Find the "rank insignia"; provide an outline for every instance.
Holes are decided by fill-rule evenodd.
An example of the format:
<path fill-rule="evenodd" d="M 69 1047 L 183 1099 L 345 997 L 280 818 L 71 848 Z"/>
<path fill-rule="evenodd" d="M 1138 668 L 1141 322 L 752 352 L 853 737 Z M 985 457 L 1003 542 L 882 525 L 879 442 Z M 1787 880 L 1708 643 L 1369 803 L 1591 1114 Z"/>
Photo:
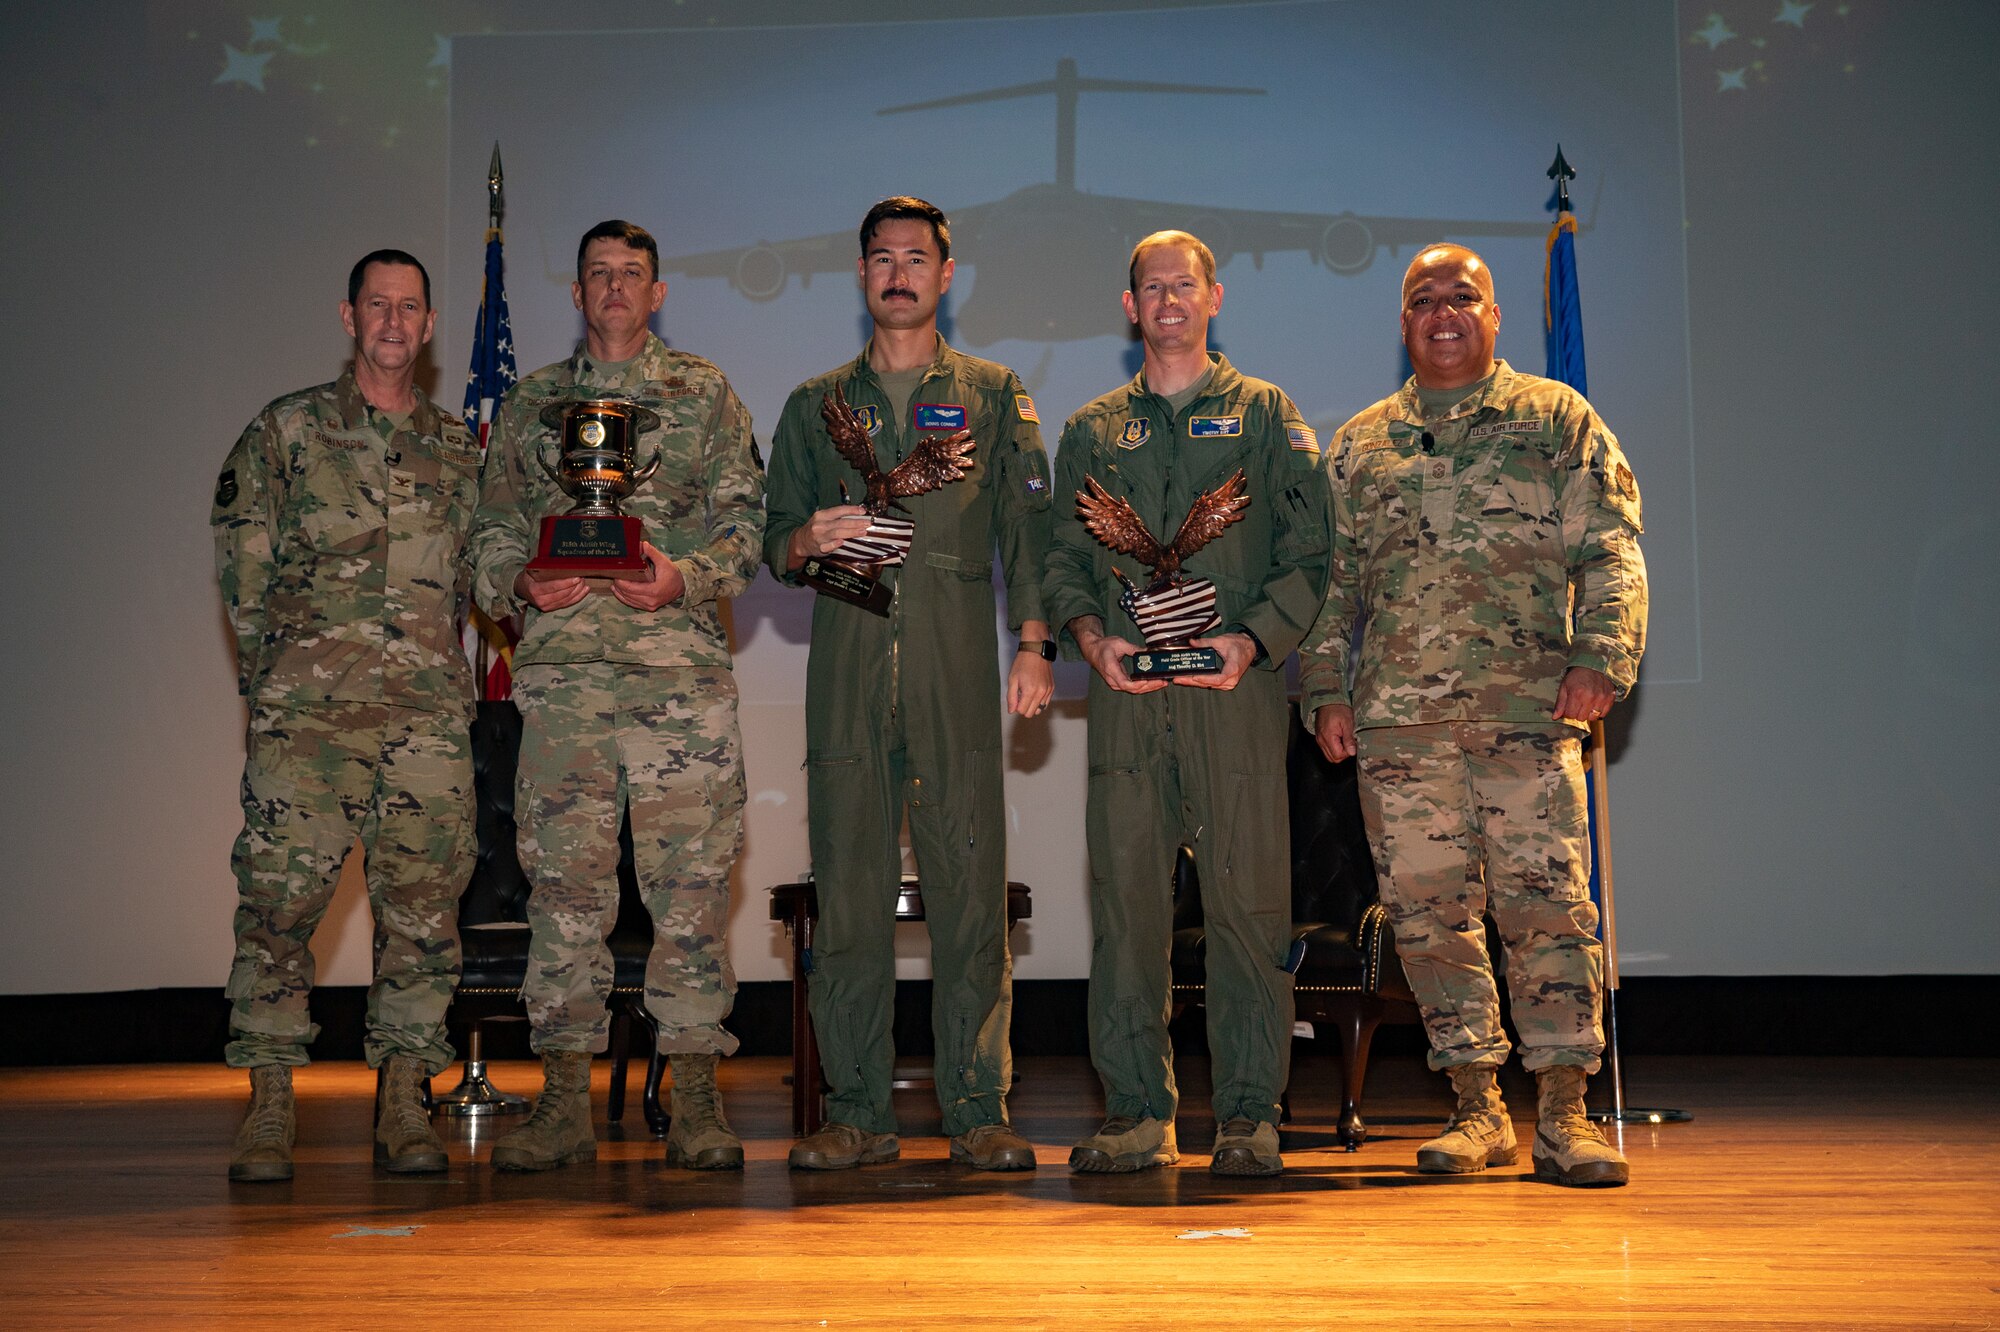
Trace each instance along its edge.
<path fill-rule="evenodd" d="M 1017 411 L 1021 419 L 1025 421 L 1039 424 L 1039 417 L 1031 397 L 1025 393 L 1016 394 Z"/>
<path fill-rule="evenodd" d="M 881 429 L 882 423 L 879 409 L 872 405 L 858 405 L 851 408 L 856 418 L 871 438 L 877 435 Z"/>
<path fill-rule="evenodd" d="M 1188 431 L 1191 439 L 1235 437 L 1242 435 L 1242 419 L 1240 415 L 1226 416 L 1197 416 L 1188 418 Z"/>
<path fill-rule="evenodd" d="M 1118 441 L 1120 447 L 1129 449 L 1138 447 L 1146 442 L 1150 433 L 1150 421 L 1145 418 L 1130 418 L 1125 421 L 1121 435 Z"/>
<path fill-rule="evenodd" d="M 912 406 L 912 418 L 914 427 L 919 430 L 955 431 L 965 428 L 967 424 L 967 413 L 964 405 L 920 403 Z"/>

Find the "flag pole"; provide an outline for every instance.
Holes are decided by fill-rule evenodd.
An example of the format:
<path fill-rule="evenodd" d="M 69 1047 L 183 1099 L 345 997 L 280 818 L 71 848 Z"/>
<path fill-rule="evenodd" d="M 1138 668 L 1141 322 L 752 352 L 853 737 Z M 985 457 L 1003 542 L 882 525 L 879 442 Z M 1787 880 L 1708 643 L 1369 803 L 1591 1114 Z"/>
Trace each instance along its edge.
<path fill-rule="evenodd" d="M 467 426 L 473 430 L 483 456 L 497 403 L 516 378 L 504 289 L 500 228 L 503 209 L 503 177 L 499 146 L 496 140 L 488 173 L 489 218 L 484 243 L 485 256 L 484 277 L 463 411 Z M 481 1022 L 472 1024 L 462 1075 L 457 1087 L 433 1097 L 434 1112 L 452 1117 L 479 1117 L 527 1112 L 529 1098 L 500 1090 L 490 1081 L 484 1057 Z M 464 633 L 474 642 L 467 654 L 475 667 L 478 708 L 504 703 L 506 694 L 494 695 L 495 658 L 510 665 L 510 645 L 517 637 L 485 615 L 476 603 L 469 607 Z M 475 725 L 472 744 L 477 751 L 484 743 L 484 728 Z"/>
<path fill-rule="evenodd" d="M 1632 1108 L 1626 1105 L 1617 1018 L 1617 996 L 1621 981 L 1617 937 L 1608 784 L 1608 756 L 1604 723 L 1595 719 L 1590 728 L 1589 800 L 1587 814 L 1603 956 L 1603 1001 L 1607 1065 L 1611 1088 L 1611 1109 L 1588 1111 L 1590 1119 L 1616 1124 L 1684 1122 L 1692 1118 L 1689 1112 L 1677 1109 Z M 1548 238 L 1545 278 L 1545 325 L 1548 336 L 1548 377 L 1567 383 L 1588 396 L 1574 258 L 1575 221 L 1568 186 L 1576 174 L 1559 146 L 1547 174 L 1555 183 L 1558 218 Z"/>

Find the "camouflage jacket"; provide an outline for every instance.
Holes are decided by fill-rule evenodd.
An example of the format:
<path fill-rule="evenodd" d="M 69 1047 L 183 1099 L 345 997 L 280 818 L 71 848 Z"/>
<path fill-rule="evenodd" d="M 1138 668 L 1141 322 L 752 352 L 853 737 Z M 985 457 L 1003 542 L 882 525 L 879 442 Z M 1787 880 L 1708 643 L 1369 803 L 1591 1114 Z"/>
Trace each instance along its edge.
<path fill-rule="evenodd" d="M 1319 607 L 1327 559 L 1326 499 L 1316 438 L 1289 397 L 1273 384 L 1239 374 L 1220 353 L 1210 352 L 1214 370 L 1208 387 L 1177 413 L 1145 387 L 1143 376 L 1085 406 L 1068 420 L 1058 448 L 1054 523 L 1043 595 L 1052 628 L 1060 634 L 1066 654 L 1078 655 L 1068 622 L 1082 615 L 1098 615 L 1109 633 L 1137 643 L 1144 637 L 1119 604 L 1122 589 L 1113 566 L 1143 586 L 1150 573 L 1128 556 L 1115 555 L 1091 535 L 1076 514 L 1076 497 L 1088 475 L 1114 495 L 1128 499 L 1157 541 L 1170 541 L 1199 495 L 1224 483 L 1239 467 L 1246 471 L 1250 503 L 1239 520 L 1183 564 L 1186 572 L 1214 581 L 1221 624 L 1249 629 L 1267 650 L 1261 668 L 1277 670 L 1305 635 Z"/>
<path fill-rule="evenodd" d="M 584 349 L 521 380 L 507 396 L 496 419 L 471 543 L 476 599 L 494 617 L 525 610 L 524 636 L 513 654 L 513 666 L 597 661 L 656 666 L 728 666 L 731 661 L 717 599 L 740 592 L 754 575 L 762 539 L 764 479 L 754 454 L 749 415 L 716 366 L 700 358 L 670 349 L 650 333 L 643 351 L 614 378 L 595 366 Z M 560 399 L 598 396 L 608 390 L 630 397 L 661 416 L 661 428 L 641 434 L 635 446 L 640 467 L 660 451 L 659 469 L 619 507 L 643 523 L 643 536 L 677 565 L 687 585 L 682 597 L 650 614 L 628 607 L 606 591 L 594 590 L 576 605 L 545 613 L 523 605 L 512 592 L 516 578 L 537 547 L 541 518 L 569 512 L 577 503 L 554 483 L 538 460 L 545 444 L 553 462 L 559 433 L 539 420 L 543 407 Z"/>
<path fill-rule="evenodd" d="M 1565 384 L 1515 372 L 1502 360 L 1489 386 L 1427 424 L 1413 383 L 1342 425 L 1329 454 L 1335 537 L 1332 579 L 1302 660 L 1301 708 L 1308 725 L 1321 704 L 1352 701 L 1361 728 L 1460 720 L 1549 722 L 1562 675 L 1569 666 L 1587 666 L 1610 677 L 1621 699 L 1633 685 L 1644 644 L 1647 603 L 1639 491 L 1615 438 L 1585 399 Z M 1358 642 L 1349 697 L 1350 650 Z"/>
<path fill-rule="evenodd" d="M 458 639 L 457 621 L 468 600 L 470 573 L 464 547 L 476 500 L 480 466 L 477 444 L 459 417 L 438 410 L 419 390 L 408 425 L 399 431 L 365 402 L 350 369 L 336 381 L 279 398 L 264 409 L 237 440 L 218 479 L 212 513 L 219 581 L 237 643 L 239 691 L 256 703 L 374 702 L 470 715 L 473 695 L 471 673 Z"/>

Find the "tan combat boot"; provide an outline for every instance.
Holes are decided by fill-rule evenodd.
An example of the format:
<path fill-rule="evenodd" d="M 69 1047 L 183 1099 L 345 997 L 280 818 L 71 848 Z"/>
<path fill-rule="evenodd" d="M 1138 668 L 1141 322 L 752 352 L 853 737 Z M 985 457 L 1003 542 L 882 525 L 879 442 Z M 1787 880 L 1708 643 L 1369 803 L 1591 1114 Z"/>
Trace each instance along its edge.
<path fill-rule="evenodd" d="M 812 1170 L 834 1170 L 898 1160 L 900 1156 L 900 1140 L 894 1133 L 871 1133 L 857 1126 L 830 1121 L 815 1133 L 795 1143 L 788 1152 L 788 1164 L 791 1169 Z"/>
<path fill-rule="evenodd" d="M 1630 1177 L 1628 1163 L 1584 1114 L 1585 1073 L 1577 1066 L 1557 1065 L 1538 1071 L 1538 1124 L 1532 1153 L 1536 1176 L 1563 1185 L 1580 1187 L 1625 1185 Z"/>
<path fill-rule="evenodd" d="M 288 1181 L 293 1177 L 292 1149 L 296 1138 L 296 1119 L 291 1067 L 286 1065 L 266 1065 L 250 1068 L 251 1100 L 234 1140 L 228 1176 L 233 1182 Z"/>
<path fill-rule="evenodd" d="M 544 1171 L 563 1165 L 595 1161 L 597 1153 L 591 1118 L 590 1088 L 591 1056 L 588 1052 L 544 1051 L 544 1088 L 529 1119 L 518 1129 L 501 1138 L 492 1149 L 492 1165 L 501 1170 Z"/>
<path fill-rule="evenodd" d="M 1112 1116 L 1093 1134 L 1079 1141 L 1070 1154 L 1069 1167 L 1075 1173 L 1131 1173 L 1155 1166 L 1175 1164 L 1179 1159 L 1175 1124 L 1150 1117 Z"/>
<path fill-rule="evenodd" d="M 377 1099 L 373 1160 L 391 1173 L 438 1173 L 446 1171 L 448 1162 L 443 1143 L 433 1129 L 421 1099 L 427 1072 L 420 1062 L 406 1055 L 393 1055 L 384 1066 Z"/>
<path fill-rule="evenodd" d="M 1210 1166 L 1211 1174 L 1232 1176 L 1267 1176 L 1282 1173 L 1283 1167 L 1276 1125 L 1267 1121 L 1253 1121 L 1244 1116 L 1227 1121 L 1219 1128 L 1213 1145 Z"/>
<path fill-rule="evenodd" d="M 1473 1173 L 1492 1165 L 1512 1165 L 1518 1157 L 1517 1139 L 1497 1085 L 1498 1065 L 1486 1063 L 1454 1067 L 1449 1074 L 1458 1095 L 1457 1104 L 1443 1134 L 1420 1145 L 1417 1154 L 1417 1169 L 1423 1173 Z"/>
<path fill-rule="evenodd" d="M 671 1124 L 666 1142 L 667 1163 L 695 1170 L 734 1170 L 743 1168 L 744 1154 L 740 1140 L 731 1130 L 725 1116 L 717 1081 L 718 1055 L 695 1053 L 669 1055 L 673 1078 L 670 1101 Z"/>

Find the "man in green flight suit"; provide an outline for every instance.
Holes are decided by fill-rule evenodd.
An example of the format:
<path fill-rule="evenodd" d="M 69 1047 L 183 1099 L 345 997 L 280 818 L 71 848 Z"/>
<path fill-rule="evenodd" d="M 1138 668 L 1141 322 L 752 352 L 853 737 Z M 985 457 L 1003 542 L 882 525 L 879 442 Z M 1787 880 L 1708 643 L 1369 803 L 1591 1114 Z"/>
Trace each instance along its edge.
<path fill-rule="evenodd" d="M 1448 1071 L 1459 1099 L 1445 1132 L 1418 1147 L 1420 1171 L 1464 1174 L 1515 1161 L 1518 1144 L 1495 1078 L 1509 1051 L 1482 922 L 1489 902 L 1506 946 L 1511 1012 L 1539 1098 L 1535 1174 L 1567 1186 L 1622 1186 L 1629 1165 L 1584 1115 L 1584 1080 L 1601 1062 L 1602 954 L 1589 876 L 1580 740 L 1633 686 L 1644 644 L 1648 600 L 1639 491 L 1618 442 L 1584 397 L 1565 384 L 1516 372 L 1493 354 L 1501 317 L 1489 268 L 1468 248 L 1443 243 L 1420 251 L 1405 274 L 1400 324 L 1414 377 L 1399 391 L 1344 423 L 1329 453 L 1335 524 L 1333 577 L 1301 663 L 1301 711 L 1331 761 L 1358 755 L 1362 808 L 1400 957 L 1422 1011 L 1435 1069 Z"/>
<path fill-rule="evenodd" d="M 748 414 L 720 372 L 708 361 L 667 347 L 647 326 L 665 298 L 654 238 L 632 223 L 614 220 L 594 226 L 580 241 L 573 301 L 585 318 L 585 340 L 572 356 L 523 379 L 508 395 L 497 423 L 472 540 L 477 599 L 497 617 L 527 607 L 523 637 L 513 656 L 515 698 L 524 714 L 516 799 L 521 860 L 531 882 L 529 964 L 522 992 L 545 1075 L 544 1091 L 528 1123 L 494 1144 L 493 1163 L 501 1169 L 543 1170 L 596 1157 L 589 1091 L 591 1056 L 608 1045 L 612 959 L 605 941 L 618 913 L 619 823 L 629 817 L 637 881 L 655 931 L 646 977 L 646 1004 L 674 1073 L 667 1161 L 693 1169 L 740 1169 L 744 1154 L 724 1115 L 716 1080 L 718 1058 L 738 1045 L 723 1025 L 736 989 L 725 946 L 730 871 L 741 845 L 745 789 L 735 681 L 718 599 L 742 591 L 754 574 L 763 526 L 763 489 Z M 574 504 L 535 460 L 558 441 L 541 412 L 567 399 L 628 397 L 661 419 L 635 443 L 641 464 L 657 448 L 659 467 L 621 506 L 644 525 L 649 576 L 628 580 L 538 577 L 526 570 L 542 517 L 567 512 Z"/>
<path fill-rule="evenodd" d="M 1206 999 L 1217 1131 L 1209 1168 L 1219 1174 L 1271 1175 L 1282 1170 L 1276 1124 L 1288 1067 L 1293 1010 L 1290 972 L 1290 858 L 1285 766 L 1289 721 L 1282 662 L 1300 642 L 1320 604 L 1327 553 L 1327 504 L 1316 439 L 1290 399 L 1274 385 L 1244 376 L 1207 345 L 1207 330 L 1224 297 L 1210 249 L 1191 234 L 1169 231 L 1144 238 L 1133 251 L 1123 307 L 1143 341 L 1143 368 L 1131 383 L 1090 403 L 1068 420 L 1058 448 L 1057 509 L 1044 588 L 1044 603 L 1068 650 L 1090 662 L 1087 824 L 1094 945 L 1089 994 L 1091 1055 L 1105 1089 L 1107 1118 L 1069 1157 L 1075 1172 L 1127 1172 L 1177 1161 L 1176 1092 L 1169 1035 L 1172 860 L 1183 843 L 1193 850 L 1206 922 Z M 1087 477 L 1130 504 L 1159 542 L 1170 540 L 1198 497 L 1224 483 L 1240 468 L 1250 501 L 1241 518 L 1185 562 L 1188 572 L 1214 581 L 1218 629 L 1193 641 L 1221 654 L 1220 670 L 1165 680 L 1133 678 L 1126 659 L 1140 650 L 1138 627 L 1122 604 L 1115 566 L 1132 564 L 1097 542 L 1075 513 Z"/>
<path fill-rule="evenodd" d="M 1054 689 L 1040 585 L 1049 523 L 1048 469 L 1033 402 L 1010 369 L 956 352 L 937 334 L 938 305 L 954 274 L 947 218 L 924 200 L 896 196 L 872 207 L 860 227 L 859 278 L 874 332 L 859 358 L 794 390 L 774 436 L 765 560 L 779 580 L 796 586 L 807 564 L 870 532 L 870 515 L 842 492 L 860 495 L 861 474 L 835 451 L 821 416 L 823 400 L 838 388 L 870 435 L 877 466 L 888 471 L 925 437 L 971 430 L 970 470 L 935 490 L 902 501 L 914 526 L 906 556 L 881 575 L 894 594 L 885 614 L 822 593 L 814 604 L 806 706 L 809 832 L 819 911 L 808 996 L 830 1090 L 827 1126 L 791 1148 L 793 1168 L 829 1170 L 894 1159 L 901 1153 L 891 1101 L 894 910 L 900 876 L 899 829 L 907 806 L 932 952 L 936 1087 L 954 1160 L 987 1170 L 1034 1169 L 1033 1147 L 1007 1124 L 1011 960 L 1006 937 L 1004 813 L 992 554 L 997 540 L 1011 625 L 1021 636 L 1004 693 L 1007 711 L 1029 717 L 1044 711 Z"/>
<path fill-rule="evenodd" d="M 295 1130 L 292 1072 L 317 1034 L 307 1006 L 316 968 L 309 941 L 329 907 L 344 860 L 359 838 L 375 927 L 375 975 L 368 994 L 365 1057 L 381 1071 L 374 1158 L 393 1173 L 441 1173 L 448 1159 L 421 1103 L 422 1083 L 453 1060 L 443 1021 L 459 975 L 458 897 L 471 871 L 473 783 L 468 731 L 474 689 L 455 626 L 470 587 L 464 548 L 476 498 L 481 456 L 461 419 L 438 409 L 414 383 L 417 361 L 435 326 L 427 272 L 403 250 L 376 250 L 354 265 L 339 316 L 354 345 L 353 365 L 335 381 L 272 401 L 240 436 L 218 479 L 212 514 L 220 585 L 237 644 L 239 688 L 251 705 L 242 796 L 245 823 L 231 858 L 239 888 L 227 1063 L 249 1070 L 253 1097 L 232 1149 L 231 1180 L 290 1180 Z"/>

